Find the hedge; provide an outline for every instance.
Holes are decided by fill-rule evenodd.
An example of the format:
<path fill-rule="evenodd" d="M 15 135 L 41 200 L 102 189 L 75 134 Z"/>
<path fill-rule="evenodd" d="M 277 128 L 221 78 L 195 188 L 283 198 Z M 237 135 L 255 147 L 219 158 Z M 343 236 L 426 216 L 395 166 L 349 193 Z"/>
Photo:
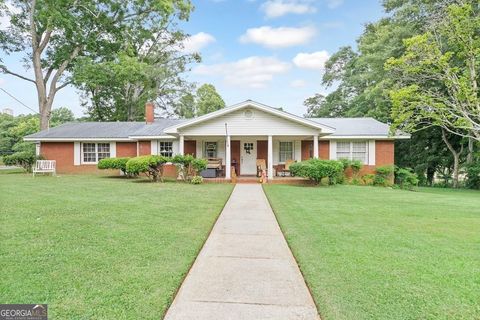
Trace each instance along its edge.
<path fill-rule="evenodd" d="M 127 162 L 132 158 L 124 157 L 122 158 L 109 158 L 101 159 L 98 163 L 97 167 L 102 170 L 109 169 L 116 169 L 121 170 L 123 174 L 127 174 L 126 166 Z"/>
<path fill-rule="evenodd" d="M 20 166 L 24 168 L 27 172 L 31 172 L 32 170 L 32 166 L 35 164 L 36 160 L 43 159 L 42 157 L 36 156 L 34 152 L 26 151 L 20 151 L 22 152 L 17 152 L 11 155 L 3 156 L 2 159 L 3 163 L 8 166 Z"/>
<path fill-rule="evenodd" d="M 171 158 L 155 155 L 149 155 L 145 156 L 141 156 L 129 159 L 126 163 L 126 172 L 131 175 L 138 175 L 142 173 L 146 174 L 149 178 L 156 182 L 159 180 L 163 181 L 163 168 L 164 164 L 171 161 Z"/>
<path fill-rule="evenodd" d="M 200 171 L 206 169 L 208 163 L 207 159 L 196 158 L 191 155 L 177 155 L 172 158 L 172 161 L 175 165 L 177 169 L 178 175 L 182 180 L 187 181 L 191 181 L 193 177 L 197 176 Z"/>
<path fill-rule="evenodd" d="M 328 178 L 330 184 L 336 184 L 343 177 L 343 173 L 344 167 L 341 161 L 331 160 L 310 159 L 308 160 L 292 164 L 290 167 L 290 172 L 295 175 L 307 178 L 313 181 L 317 184 L 319 184 L 323 178 Z"/>

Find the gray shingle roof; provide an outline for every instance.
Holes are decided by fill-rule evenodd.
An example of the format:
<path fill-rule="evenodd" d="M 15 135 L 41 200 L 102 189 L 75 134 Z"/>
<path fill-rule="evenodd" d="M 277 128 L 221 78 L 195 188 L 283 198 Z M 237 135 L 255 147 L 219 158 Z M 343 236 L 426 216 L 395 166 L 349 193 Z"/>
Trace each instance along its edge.
<path fill-rule="evenodd" d="M 66 138 L 67 139 L 92 138 L 127 138 L 130 136 L 154 136 L 163 135 L 163 129 L 184 120 L 166 119 L 156 119 L 155 123 L 146 125 L 144 122 L 76 122 L 68 123 L 27 136 L 26 138 L 31 139 L 53 138 L 58 139 Z"/>
<path fill-rule="evenodd" d="M 160 136 L 165 135 L 164 129 L 187 120 L 171 119 L 156 119 L 153 124 L 146 124 L 143 122 L 72 122 L 27 136 L 28 139 L 77 139 L 86 138 L 91 139 L 97 138 L 102 139 L 115 138 L 120 139 L 132 137 L 149 136 Z M 333 137 L 350 136 L 388 136 L 389 132 L 389 126 L 372 118 L 310 118 L 310 120 L 337 129 L 331 136 Z"/>
<path fill-rule="evenodd" d="M 310 120 L 335 128 L 337 130 L 330 136 L 389 136 L 389 125 L 378 121 L 372 118 L 310 118 Z"/>

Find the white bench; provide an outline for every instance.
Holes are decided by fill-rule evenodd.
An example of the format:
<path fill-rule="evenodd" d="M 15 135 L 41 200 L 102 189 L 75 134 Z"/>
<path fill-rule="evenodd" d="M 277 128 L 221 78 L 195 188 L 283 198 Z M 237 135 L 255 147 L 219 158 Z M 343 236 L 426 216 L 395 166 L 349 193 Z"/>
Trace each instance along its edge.
<path fill-rule="evenodd" d="M 36 173 L 51 173 L 56 176 L 56 161 L 54 160 L 37 160 L 32 170 L 33 174 L 34 177 Z"/>

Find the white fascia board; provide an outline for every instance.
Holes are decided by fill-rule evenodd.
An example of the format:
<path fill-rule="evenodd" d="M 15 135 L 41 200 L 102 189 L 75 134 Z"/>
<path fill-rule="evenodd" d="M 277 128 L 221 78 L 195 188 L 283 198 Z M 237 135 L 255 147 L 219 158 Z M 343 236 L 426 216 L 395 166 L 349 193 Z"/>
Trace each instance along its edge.
<path fill-rule="evenodd" d="M 109 141 L 121 141 L 119 142 L 128 141 L 133 141 L 129 138 L 34 138 L 30 138 L 26 137 L 22 139 L 25 141 L 29 141 L 52 142 L 73 142 L 77 141 L 81 142 L 88 141 L 98 142 Z"/>
<path fill-rule="evenodd" d="M 130 139 L 135 140 L 147 140 L 156 139 L 154 140 L 163 139 L 177 139 L 177 137 L 169 135 L 163 135 L 161 136 L 129 136 Z"/>
<path fill-rule="evenodd" d="M 196 118 L 190 120 L 164 129 L 164 133 L 177 134 L 179 129 L 186 127 L 229 113 L 242 108 L 250 106 L 268 113 L 276 115 L 283 118 L 315 128 L 320 129 L 323 133 L 327 133 L 327 134 L 335 132 L 335 128 L 330 127 L 283 111 L 274 108 L 254 101 L 246 101 L 239 103 Z"/>
<path fill-rule="evenodd" d="M 364 140 L 389 140 L 406 139 L 410 139 L 410 136 L 369 136 L 354 135 L 350 136 L 327 136 L 319 137 L 319 140 L 336 140 L 357 139 Z"/>

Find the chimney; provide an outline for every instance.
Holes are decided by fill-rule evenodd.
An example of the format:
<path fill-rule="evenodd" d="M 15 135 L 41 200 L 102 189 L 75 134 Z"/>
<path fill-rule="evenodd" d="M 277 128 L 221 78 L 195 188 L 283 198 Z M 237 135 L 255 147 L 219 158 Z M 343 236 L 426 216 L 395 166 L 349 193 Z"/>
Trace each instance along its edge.
<path fill-rule="evenodd" d="M 145 105 L 145 120 L 147 124 L 150 124 L 154 122 L 154 104 L 151 102 L 147 102 Z"/>

